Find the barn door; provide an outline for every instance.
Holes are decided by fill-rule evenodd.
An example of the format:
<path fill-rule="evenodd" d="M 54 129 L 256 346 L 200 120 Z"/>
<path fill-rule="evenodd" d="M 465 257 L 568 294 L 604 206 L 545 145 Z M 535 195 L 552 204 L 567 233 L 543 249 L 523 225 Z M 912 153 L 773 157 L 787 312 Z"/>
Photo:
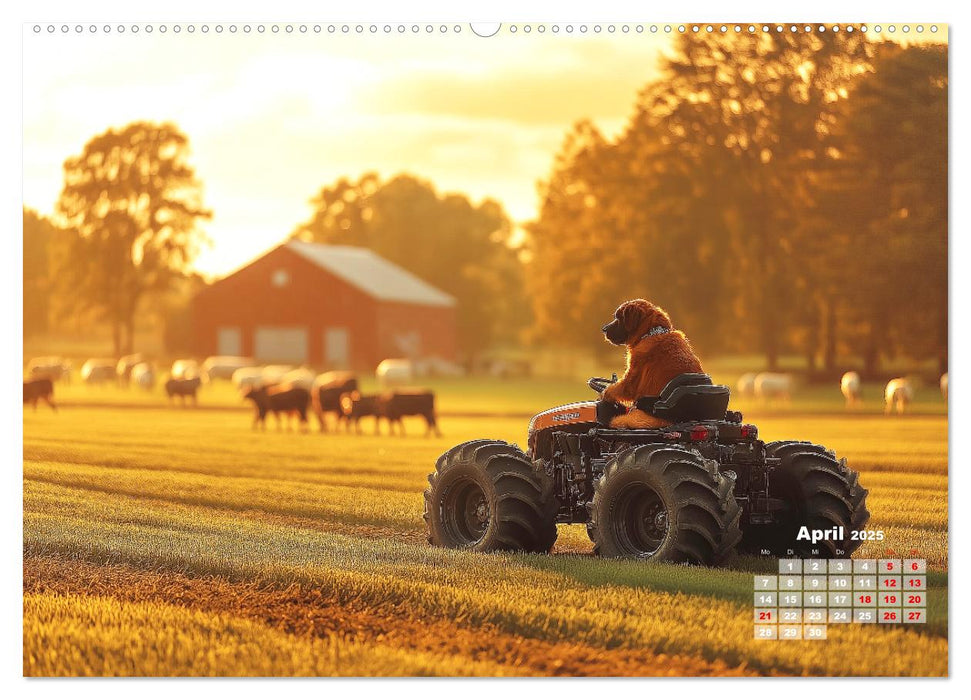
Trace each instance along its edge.
<path fill-rule="evenodd" d="M 286 362 L 298 364 L 306 363 L 308 356 L 308 337 L 306 328 L 294 327 L 259 327 L 255 329 L 254 340 L 254 355 L 257 360 L 272 362 Z"/>
<path fill-rule="evenodd" d="M 240 327 L 219 327 L 217 330 L 217 354 L 227 356 L 240 356 L 243 354 L 242 349 L 242 337 Z"/>
<path fill-rule="evenodd" d="M 328 369 L 347 369 L 350 364 L 350 360 L 349 333 L 347 328 L 339 327 L 325 328 L 324 335 L 324 356 L 325 364 Z"/>

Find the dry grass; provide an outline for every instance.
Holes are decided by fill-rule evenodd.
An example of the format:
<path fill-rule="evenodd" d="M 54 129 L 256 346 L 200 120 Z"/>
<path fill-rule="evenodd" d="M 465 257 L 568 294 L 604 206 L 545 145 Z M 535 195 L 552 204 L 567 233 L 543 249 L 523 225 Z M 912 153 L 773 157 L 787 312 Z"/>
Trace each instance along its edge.
<path fill-rule="evenodd" d="M 758 420 L 764 439 L 803 438 L 825 443 L 863 468 L 873 518 L 869 527 L 885 529 L 889 540 L 862 552 L 876 557 L 890 547 L 905 554 L 917 546 L 934 566 L 928 626 L 831 628 L 828 642 L 768 643 L 751 639 L 751 572 L 760 562 L 739 559 L 736 570 L 710 570 L 593 559 L 582 527 L 562 527 L 555 556 L 479 555 L 430 548 L 423 543 L 420 494 L 434 459 L 451 444 L 483 435 L 523 441 L 524 420 L 444 418 L 442 439 L 250 432 L 248 417 L 236 411 L 77 409 L 25 415 L 24 474 L 25 587 L 25 671 L 29 674 L 237 674 L 252 661 L 254 672 L 281 675 L 356 673 L 691 675 L 732 673 L 938 675 L 947 673 L 946 570 L 946 420 L 940 417 L 881 418 L 767 417 Z M 265 603 L 225 607 L 206 602 L 198 586 L 232 591 L 233 602 L 263 592 L 290 612 L 251 614 Z M 188 655 L 152 653 L 118 631 L 122 628 L 154 635 L 157 650 L 184 627 Z M 247 655 L 246 644 L 260 638 L 280 651 L 260 661 Z M 236 666 L 205 655 L 212 648 L 232 648 Z M 286 621 L 307 613 L 304 627 Z"/>

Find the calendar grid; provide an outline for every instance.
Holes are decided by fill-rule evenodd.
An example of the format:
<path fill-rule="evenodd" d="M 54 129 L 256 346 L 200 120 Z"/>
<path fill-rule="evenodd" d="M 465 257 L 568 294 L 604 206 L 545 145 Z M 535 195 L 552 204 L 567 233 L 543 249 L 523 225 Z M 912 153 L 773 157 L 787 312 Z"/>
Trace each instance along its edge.
<path fill-rule="evenodd" d="M 762 574 L 754 575 L 754 635 L 757 640 L 826 640 L 829 625 L 848 624 L 922 624 L 926 622 L 927 595 L 926 559 L 779 559 L 778 575 Z"/>

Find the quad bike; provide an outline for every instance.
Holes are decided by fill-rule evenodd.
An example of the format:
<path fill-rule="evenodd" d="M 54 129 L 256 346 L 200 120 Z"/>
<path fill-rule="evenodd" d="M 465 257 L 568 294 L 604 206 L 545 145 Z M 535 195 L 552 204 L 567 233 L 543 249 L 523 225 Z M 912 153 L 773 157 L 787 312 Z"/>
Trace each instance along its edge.
<path fill-rule="evenodd" d="M 596 552 L 603 556 L 715 565 L 734 552 L 796 556 L 847 557 L 862 543 L 858 537 L 869 516 L 857 474 L 825 447 L 802 441 L 761 442 L 755 425 L 743 423 L 742 413 L 728 410 L 729 388 L 713 384 L 706 374 L 683 374 L 671 380 L 658 396 L 639 399 L 637 407 L 671 423 L 659 429 L 610 429 L 609 422 L 623 407 L 602 400 L 573 403 L 544 411 L 532 417 L 528 430 L 528 452 L 501 440 L 474 440 L 455 446 L 439 457 L 424 495 L 424 513 L 430 544 L 481 551 L 550 552 L 556 538 L 558 523 L 585 523 Z M 600 395 L 612 380 L 592 377 L 587 384 Z M 805 529 L 825 533 L 825 539 L 814 542 L 798 535 Z"/>

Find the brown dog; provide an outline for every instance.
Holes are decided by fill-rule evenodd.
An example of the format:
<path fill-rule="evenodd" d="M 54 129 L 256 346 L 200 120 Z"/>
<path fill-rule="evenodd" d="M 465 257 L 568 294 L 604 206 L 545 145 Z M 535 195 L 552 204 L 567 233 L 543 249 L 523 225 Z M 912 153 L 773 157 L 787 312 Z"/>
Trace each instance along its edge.
<path fill-rule="evenodd" d="M 688 340 L 682 332 L 674 330 L 671 320 L 664 310 L 643 299 L 634 299 L 621 304 L 616 311 L 614 319 L 602 328 L 607 340 L 616 345 L 627 345 L 627 367 L 622 379 L 606 388 L 602 396 L 603 400 L 617 402 L 629 407 L 636 400 L 645 396 L 657 396 L 670 380 L 682 373 L 702 373 L 703 369 Z M 612 428 L 646 428 L 661 427 L 671 424 L 634 407 L 628 413 L 613 418 L 610 424 Z"/>

